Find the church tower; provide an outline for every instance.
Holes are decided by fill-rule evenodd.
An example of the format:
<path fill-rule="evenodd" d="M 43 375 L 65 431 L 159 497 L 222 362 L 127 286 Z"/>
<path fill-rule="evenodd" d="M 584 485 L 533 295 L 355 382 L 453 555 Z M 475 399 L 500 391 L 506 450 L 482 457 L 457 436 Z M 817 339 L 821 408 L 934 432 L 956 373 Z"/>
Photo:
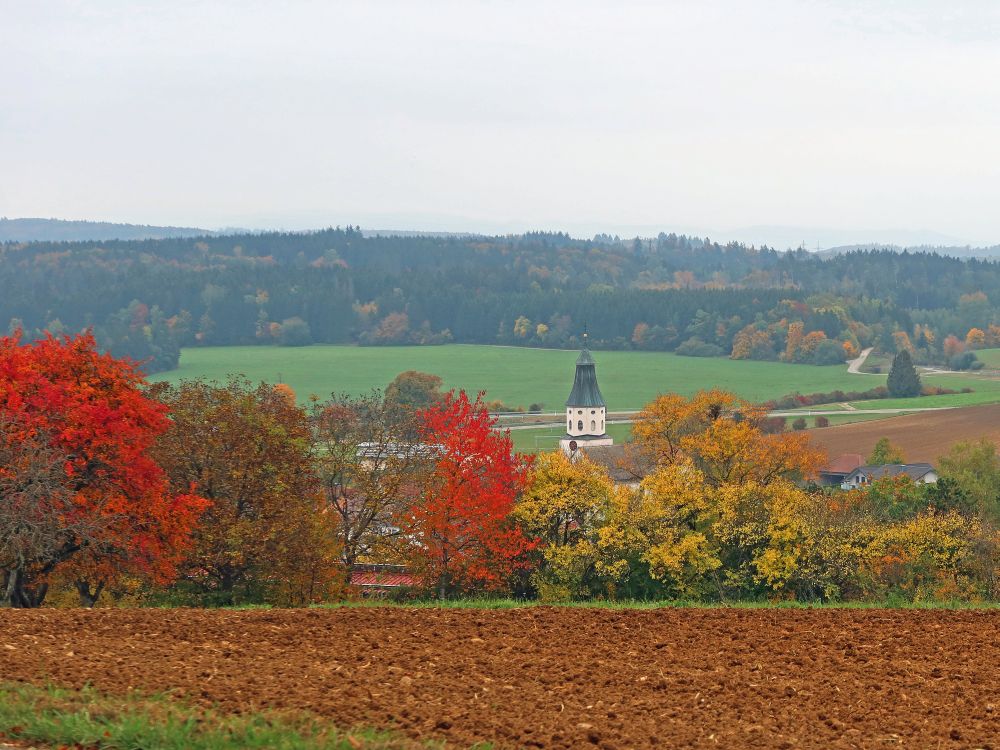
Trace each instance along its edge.
<path fill-rule="evenodd" d="M 566 402 L 566 433 L 560 441 L 560 446 L 568 455 L 572 455 L 575 448 L 584 448 L 598 446 L 611 446 L 614 440 L 606 434 L 606 405 L 598 385 L 596 373 L 596 363 L 588 348 L 587 334 L 584 334 L 584 346 L 577 360 L 574 380 L 571 392 Z"/>

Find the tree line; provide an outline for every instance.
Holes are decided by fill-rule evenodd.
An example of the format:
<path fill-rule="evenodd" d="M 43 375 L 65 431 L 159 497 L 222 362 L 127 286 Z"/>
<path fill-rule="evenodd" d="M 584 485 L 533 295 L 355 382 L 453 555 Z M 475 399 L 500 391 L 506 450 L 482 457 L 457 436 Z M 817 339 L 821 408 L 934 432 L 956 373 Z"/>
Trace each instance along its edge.
<path fill-rule="evenodd" d="M 148 385 L 132 363 L 100 352 L 93 337 L 89 334 L 25 342 L 14 336 L 0 342 L 0 604 L 25 608 L 70 598 L 90 607 L 103 597 L 121 604 L 223 605 L 253 603 L 298 606 L 350 597 L 349 572 L 358 564 L 406 564 L 416 577 L 413 595 L 452 597 L 492 592 L 557 601 L 594 598 L 629 599 L 966 600 L 998 599 L 1000 460 L 992 443 L 961 444 L 941 460 L 941 480 L 929 486 L 898 477 L 847 493 L 811 483 L 824 459 L 802 432 L 767 434 L 767 409 L 719 391 L 659 396 L 638 415 L 632 442 L 613 468 L 621 483 L 612 483 L 607 466 L 557 452 L 534 458 L 517 454 L 480 399 L 440 391 L 440 379 L 421 373 L 403 373 L 386 389 L 362 397 L 334 396 L 300 405 L 288 386 L 231 381 Z M 878 460 L 902 459 L 883 443 Z"/>
<path fill-rule="evenodd" d="M 975 349 L 1000 345 L 1000 263 L 887 250 L 856 251 L 830 258 L 668 234 L 645 241 L 602 236 L 583 241 L 555 232 L 494 237 L 370 237 L 351 227 L 306 233 L 270 233 L 132 241 L 0 244 L 0 283 L 9 293 L 0 300 L 0 321 L 9 321 L 10 330 L 77 332 L 91 327 L 102 349 L 143 362 L 147 373 L 174 368 L 184 346 L 247 344 L 296 346 L 312 343 L 356 343 L 364 345 L 439 344 L 451 341 L 573 348 L 586 325 L 595 348 L 673 351 L 682 354 L 825 364 L 839 362 L 870 345 L 892 354 L 906 349 L 920 362 L 973 367 Z"/>

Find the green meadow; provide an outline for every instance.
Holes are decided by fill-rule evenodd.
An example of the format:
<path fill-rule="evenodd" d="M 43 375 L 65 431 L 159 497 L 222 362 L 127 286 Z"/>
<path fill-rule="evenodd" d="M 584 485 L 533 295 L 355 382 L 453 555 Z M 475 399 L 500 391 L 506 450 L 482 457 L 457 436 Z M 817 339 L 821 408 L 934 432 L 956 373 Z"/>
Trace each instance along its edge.
<path fill-rule="evenodd" d="M 996 349 L 989 349 L 976 351 L 976 354 L 979 359 L 984 362 L 986 367 L 991 368 L 1000 368 L 1000 349 L 994 348 Z"/>
<path fill-rule="evenodd" d="M 324 398 L 335 391 L 357 395 L 387 385 L 399 372 L 412 369 L 441 375 L 447 388 L 462 388 L 471 394 L 484 389 L 489 399 L 499 399 L 512 406 L 542 403 L 546 411 L 560 411 L 571 387 L 576 351 L 473 345 L 374 347 L 316 345 L 302 348 L 252 346 L 184 348 L 178 369 L 153 376 L 150 380 L 174 382 L 194 378 L 224 381 L 230 373 L 241 373 L 253 381 L 287 382 L 303 401 L 312 393 Z M 602 392 L 611 411 L 638 409 L 660 393 L 675 392 L 689 396 L 700 389 L 715 387 L 730 390 L 749 400 L 761 401 L 791 393 L 842 390 L 863 390 L 885 383 L 885 375 L 850 375 L 845 365 L 818 366 L 677 356 L 672 353 L 605 351 L 594 353 Z M 1000 381 L 961 375 L 936 375 L 923 378 L 927 383 L 955 388 L 970 386 L 977 390 L 971 394 L 892 402 L 892 406 L 928 406 L 961 405 L 1000 401 Z M 890 402 L 880 401 L 877 406 L 890 406 Z M 857 402 L 859 408 L 874 402 Z"/>

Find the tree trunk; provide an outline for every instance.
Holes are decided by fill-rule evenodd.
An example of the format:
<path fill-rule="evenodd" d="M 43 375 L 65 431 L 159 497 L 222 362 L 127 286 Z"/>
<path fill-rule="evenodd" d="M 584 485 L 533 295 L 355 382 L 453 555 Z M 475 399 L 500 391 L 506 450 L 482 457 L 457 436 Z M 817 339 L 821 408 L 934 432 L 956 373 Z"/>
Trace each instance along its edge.
<path fill-rule="evenodd" d="M 47 593 L 48 583 L 42 583 L 34 587 L 27 587 L 23 569 L 18 568 L 7 569 L 5 576 L 5 584 L 3 588 L 3 595 L 0 599 L 0 607 L 11 608 L 36 608 L 42 605 Z"/>
<path fill-rule="evenodd" d="M 234 602 L 234 595 L 235 581 L 234 577 L 230 571 L 226 568 L 222 573 L 219 579 L 220 583 L 219 590 L 220 596 L 219 603 L 224 606 L 232 606 Z"/>
<path fill-rule="evenodd" d="M 76 580 L 74 584 L 78 592 L 81 606 L 87 608 L 93 608 L 100 596 L 105 585 L 104 581 L 99 582 L 92 592 L 89 581 L 81 580 Z"/>
<path fill-rule="evenodd" d="M 5 608 L 10 608 L 14 607 L 14 594 L 17 584 L 18 571 L 15 569 L 9 569 L 4 571 L 2 581 L 3 584 L 0 599 L 0 607 Z"/>

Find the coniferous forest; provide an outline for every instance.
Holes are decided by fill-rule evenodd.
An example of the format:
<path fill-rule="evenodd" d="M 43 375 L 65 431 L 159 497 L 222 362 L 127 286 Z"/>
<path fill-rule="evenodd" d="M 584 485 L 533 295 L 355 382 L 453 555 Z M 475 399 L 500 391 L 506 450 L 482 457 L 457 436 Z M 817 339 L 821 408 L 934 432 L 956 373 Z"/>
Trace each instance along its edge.
<path fill-rule="evenodd" d="M 431 344 L 457 342 L 575 348 L 585 326 L 595 348 L 674 351 L 683 355 L 783 360 L 806 364 L 842 363 L 869 345 L 891 354 L 906 349 L 917 363 L 938 363 L 960 368 L 977 367 L 974 349 L 1000 345 L 1000 262 L 885 250 L 860 250 L 827 258 L 800 251 L 785 252 L 668 234 L 651 239 L 624 240 L 604 235 L 582 241 L 557 232 L 509 236 L 367 236 L 354 227 L 303 233 L 269 233 L 148 240 L 10 243 L 0 245 L 0 287 L 10 291 L 0 302 L 0 321 L 27 334 L 93 329 L 101 347 L 144 362 L 149 373 L 176 367 L 182 346 L 248 344 L 297 346 L 312 343 L 357 343 L 363 345 Z"/>

